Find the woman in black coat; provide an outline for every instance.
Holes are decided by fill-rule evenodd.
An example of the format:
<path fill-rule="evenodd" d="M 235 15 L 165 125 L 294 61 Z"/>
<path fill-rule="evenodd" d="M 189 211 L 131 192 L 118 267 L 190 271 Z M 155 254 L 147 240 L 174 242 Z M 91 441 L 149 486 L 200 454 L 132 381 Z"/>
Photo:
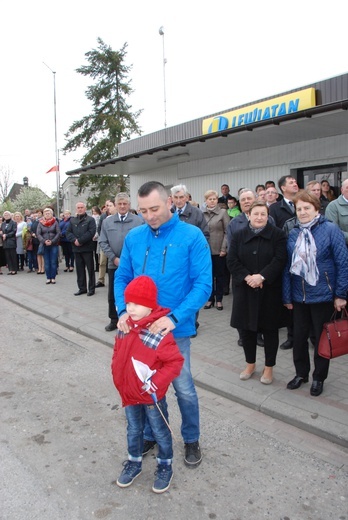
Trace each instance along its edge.
<path fill-rule="evenodd" d="M 231 326 L 240 330 L 247 365 L 245 369 L 240 375 L 240 379 L 245 380 L 249 379 L 255 371 L 257 340 L 257 331 L 262 332 L 264 337 L 265 366 L 260 381 L 264 384 L 271 384 L 273 380 L 273 367 L 276 363 L 276 358 L 279 341 L 279 327 L 285 326 L 282 299 L 282 272 L 287 261 L 286 238 L 285 233 L 280 229 L 268 223 L 268 206 L 262 202 L 255 202 L 250 209 L 248 226 L 233 234 L 227 258 L 227 265 L 232 275 L 233 303 L 231 322 Z"/>
<path fill-rule="evenodd" d="M 1 231 L 2 235 L 4 252 L 5 252 L 8 269 L 8 275 L 13 275 L 17 274 L 17 264 L 16 241 L 17 223 L 11 218 L 11 212 L 5 211 L 3 215 L 3 221 L 1 227 Z"/>

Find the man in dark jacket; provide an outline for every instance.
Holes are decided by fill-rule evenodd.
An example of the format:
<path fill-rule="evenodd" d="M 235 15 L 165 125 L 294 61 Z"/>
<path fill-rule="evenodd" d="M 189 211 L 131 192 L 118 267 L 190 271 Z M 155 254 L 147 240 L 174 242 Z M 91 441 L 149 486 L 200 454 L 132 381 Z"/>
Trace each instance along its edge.
<path fill-rule="evenodd" d="M 75 257 L 75 262 L 77 277 L 78 291 L 73 294 L 77 296 L 87 293 L 87 297 L 95 294 L 95 283 L 94 260 L 93 256 L 94 252 L 94 247 L 93 238 L 96 232 L 96 226 L 95 219 L 86 213 L 86 205 L 82 202 L 76 203 L 76 217 L 72 217 L 66 232 L 66 239 L 72 243 L 72 247 Z M 87 288 L 86 268 L 88 273 L 88 293 Z"/>
<path fill-rule="evenodd" d="M 295 214 L 295 208 L 292 200 L 299 190 L 296 179 L 289 175 L 288 176 L 284 176 L 279 179 L 278 184 L 280 190 L 283 196 L 282 200 L 270 206 L 269 211 L 275 221 L 275 225 L 284 230 L 285 223 L 289 220 L 294 218 Z M 293 327 L 291 322 L 287 329 L 287 340 L 280 345 L 280 349 L 287 350 L 293 348 Z"/>
<path fill-rule="evenodd" d="M 171 192 L 173 203 L 173 205 L 171 209 L 172 213 L 178 212 L 179 219 L 200 228 L 207 240 L 209 239 L 209 231 L 207 223 L 202 211 L 198 208 L 190 204 L 188 197 L 189 197 L 187 189 L 185 185 L 180 184 L 171 188 Z"/>

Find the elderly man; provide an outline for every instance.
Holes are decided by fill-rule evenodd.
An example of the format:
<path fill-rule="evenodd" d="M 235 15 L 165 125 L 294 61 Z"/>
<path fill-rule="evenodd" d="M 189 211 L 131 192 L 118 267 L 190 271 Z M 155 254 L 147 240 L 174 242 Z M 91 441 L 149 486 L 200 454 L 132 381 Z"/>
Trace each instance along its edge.
<path fill-rule="evenodd" d="M 78 291 L 73 295 L 78 296 L 87 293 L 87 297 L 95 294 L 95 290 L 94 253 L 94 247 L 93 238 L 96 232 L 96 226 L 95 219 L 86 213 L 86 205 L 82 202 L 76 203 L 76 216 L 71 218 L 66 231 L 66 239 L 72 243 L 72 249 L 74 254 L 77 279 Z M 88 273 L 88 292 L 87 287 L 86 268 Z"/>
<path fill-rule="evenodd" d="M 115 287 L 117 310 L 119 315 L 118 328 L 125 333 L 129 332 L 128 317 L 124 295 L 124 290 L 130 281 L 141 274 L 149 275 L 158 287 L 158 303 L 169 310 L 167 315 L 155 321 L 149 328 L 151 333 L 164 335 L 172 331 L 185 361 L 180 374 L 173 382 L 182 418 L 181 432 L 185 445 L 184 463 L 190 467 L 198 466 L 202 458 L 199 443 L 200 430 L 199 425 L 199 408 L 198 399 L 190 368 L 190 337 L 195 331 L 195 314 L 204 304 L 211 292 L 212 282 L 212 272 L 211 257 L 209 245 L 203 234 L 196 226 L 188 225 L 180 220 L 177 213 L 171 213 L 171 200 L 163 184 L 151 180 L 140 187 L 138 193 L 138 206 L 146 225 L 131 230 L 125 238 L 119 266 L 116 272 Z M 146 428 L 144 434 L 144 455 L 156 444 L 150 429 Z"/>
<path fill-rule="evenodd" d="M 335 200 L 330 202 L 327 207 L 325 213 L 326 218 L 331 221 L 335 223 L 339 226 L 343 233 L 345 237 L 346 244 L 348 245 L 348 179 L 343 181 L 341 188 L 341 195 Z"/>
<path fill-rule="evenodd" d="M 209 231 L 207 223 L 204 217 L 203 213 L 200 209 L 196 207 L 191 205 L 189 201 L 189 194 L 185 185 L 180 184 L 171 188 L 171 192 L 173 203 L 171 211 L 178 213 L 179 219 L 200 228 L 207 240 L 209 239 Z"/>
<path fill-rule="evenodd" d="M 101 230 L 99 238 L 99 244 L 101 249 L 108 259 L 108 314 L 110 319 L 110 323 L 104 327 L 106 331 L 114 331 L 117 327 L 118 317 L 115 305 L 114 284 L 115 273 L 119 263 L 124 240 L 128 232 L 132 229 L 144 223 L 138 216 L 130 212 L 130 199 L 127 193 L 122 193 L 116 194 L 115 203 L 116 213 L 107 217 L 104 221 Z"/>

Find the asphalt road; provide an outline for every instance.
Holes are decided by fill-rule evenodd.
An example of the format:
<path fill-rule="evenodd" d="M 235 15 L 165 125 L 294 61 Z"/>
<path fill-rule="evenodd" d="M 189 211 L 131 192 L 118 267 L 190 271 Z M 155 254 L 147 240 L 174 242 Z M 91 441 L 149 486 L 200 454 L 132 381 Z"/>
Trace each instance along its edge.
<path fill-rule="evenodd" d="M 198 389 L 201 411 L 201 445 L 204 458 L 199 468 L 192 470 L 184 466 L 178 407 L 171 389 L 168 395 L 171 422 L 177 441 L 174 445 L 175 456 L 173 481 L 170 490 L 161 496 L 150 491 L 156 464 L 153 453 L 144 459 L 142 474 L 129 489 L 120 489 L 114 484 L 126 457 L 126 424 L 119 397 L 113 386 L 110 373 L 111 348 L 51 322 L 49 306 L 46 319 L 13 304 L 2 301 L 1 319 L 0 364 L 1 437 L 0 448 L 0 520 L 130 519 L 135 520 L 219 519 L 234 520 L 258 519 L 291 520 L 348 520 L 348 450 L 337 445 L 209 392 Z"/>

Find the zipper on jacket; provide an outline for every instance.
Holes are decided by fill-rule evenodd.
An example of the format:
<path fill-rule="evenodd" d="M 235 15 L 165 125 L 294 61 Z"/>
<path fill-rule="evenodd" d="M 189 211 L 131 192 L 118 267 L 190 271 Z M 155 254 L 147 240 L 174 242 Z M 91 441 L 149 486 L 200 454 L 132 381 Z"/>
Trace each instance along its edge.
<path fill-rule="evenodd" d="M 302 282 L 303 298 L 303 302 L 305 302 L 306 296 L 305 285 L 305 281 L 302 277 Z"/>
<path fill-rule="evenodd" d="M 143 274 L 145 271 L 146 265 L 149 252 L 150 247 L 149 245 L 147 249 L 146 249 L 144 261 L 142 271 Z"/>
<path fill-rule="evenodd" d="M 325 275 L 328 286 L 331 292 L 332 292 L 332 286 L 331 286 L 327 272 L 325 272 Z"/>
<path fill-rule="evenodd" d="M 167 245 L 163 251 L 163 256 L 162 271 L 162 275 L 165 271 L 166 258 L 167 250 Z"/>

